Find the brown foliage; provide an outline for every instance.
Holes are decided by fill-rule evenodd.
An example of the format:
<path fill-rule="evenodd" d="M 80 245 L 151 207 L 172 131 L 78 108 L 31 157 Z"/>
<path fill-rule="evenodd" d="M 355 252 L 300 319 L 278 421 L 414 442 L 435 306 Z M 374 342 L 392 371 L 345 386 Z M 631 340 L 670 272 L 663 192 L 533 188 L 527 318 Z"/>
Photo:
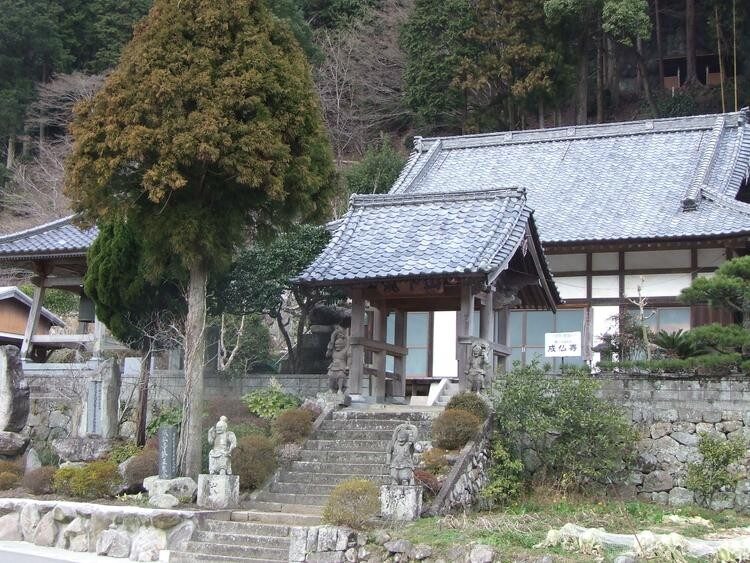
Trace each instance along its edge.
<path fill-rule="evenodd" d="M 427 471 L 418 469 L 414 471 L 414 475 L 416 484 L 424 486 L 427 491 L 432 495 L 437 495 L 441 487 L 441 482 L 435 475 Z"/>
<path fill-rule="evenodd" d="M 481 421 L 478 417 L 464 410 L 446 410 L 433 421 L 432 430 L 432 435 L 433 441 L 438 447 L 450 450 L 459 449 L 474 438 L 479 428 Z"/>
<path fill-rule="evenodd" d="M 311 432 L 314 419 L 314 413 L 306 409 L 299 408 L 297 409 L 292 409 L 282 412 L 274 421 L 272 426 L 273 430 L 273 434 L 278 443 L 283 444 L 298 442 L 302 442 Z"/>
<path fill-rule="evenodd" d="M 446 455 L 447 451 L 441 448 L 434 447 L 421 454 L 421 462 L 427 472 L 437 475 L 443 473 L 444 471 L 449 465 Z"/>
<path fill-rule="evenodd" d="M 53 492 L 53 487 L 52 480 L 57 468 L 53 466 L 44 466 L 31 471 L 25 475 L 21 481 L 21 486 L 26 490 L 32 494 L 38 495 L 49 494 Z"/>
<path fill-rule="evenodd" d="M 346 526 L 356 529 L 365 529 L 369 523 L 380 511 L 379 489 L 375 483 L 365 479 L 351 479 L 341 483 L 334 488 L 322 515 L 322 521 L 333 525 Z"/>
<path fill-rule="evenodd" d="M 264 436 L 254 435 L 249 435 L 238 440 L 238 446 L 232 457 L 232 465 L 233 473 L 239 476 L 242 488 L 251 490 L 256 488 L 264 482 L 274 471 L 276 466 L 274 442 Z"/>
<path fill-rule="evenodd" d="M 222 397 L 212 399 L 207 402 L 206 413 L 209 422 L 208 427 L 212 426 L 219 420 L 220 416 L 226 416 L 231 430 L 233 425 L 238 425 L 248 423 L 256 424 L 261 419 L 250 412 L 246 404 L 238 397 Z"/>
<path fill-rule="evenodd" d="M 125 470 L 125 479 L 128 487 L 141 486 L 146 477 L 154 475 L 158 473 L 158 452 L 154 449 L 146 449 L 139 454 L 133 457 L 128 463 Z"/>
<path fill-rule="evenodd" d="M 478 394 L 468 391 L 464 391 L 453 396 L 448 403 L 446 407 L 446 410 L 460 409 L 471 413 L 478 417 L 482 420 L 486 419 L 489 413 L 489 409 L 487 404 Z"/>

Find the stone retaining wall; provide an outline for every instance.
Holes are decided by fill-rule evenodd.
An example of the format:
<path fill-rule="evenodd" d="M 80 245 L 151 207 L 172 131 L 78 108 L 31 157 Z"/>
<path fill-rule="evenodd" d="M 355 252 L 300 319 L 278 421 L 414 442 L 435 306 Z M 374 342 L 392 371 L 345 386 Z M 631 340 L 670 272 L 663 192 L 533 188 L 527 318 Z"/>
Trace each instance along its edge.
<path fill-rule="evenodd" d="M 369 553 L 365 546 L 367 542 L 367 535 L 345 527 L 329 526 L 311 526 L 309 527 L 296 527 L 291 529 L 290 534 L 289 562 L 296 563 L 315 563 L 354 562 L 367 560 Z"/>
<path fill-rule="evenodd" d="M 53 547 L 79 552 L 89 552 L 117 558 L 128 558 L 134 561 L 158 561 L 161 549 L 182 550 L 195 529 L 204 518 L 230 517 L 228 513 L 161 510 L 124 506 L 116 506 L 60 501 L 41 501 L 30 499 L 0 499 L 0 540 L 11 541 L 26 541 L 40 546 Z"/>

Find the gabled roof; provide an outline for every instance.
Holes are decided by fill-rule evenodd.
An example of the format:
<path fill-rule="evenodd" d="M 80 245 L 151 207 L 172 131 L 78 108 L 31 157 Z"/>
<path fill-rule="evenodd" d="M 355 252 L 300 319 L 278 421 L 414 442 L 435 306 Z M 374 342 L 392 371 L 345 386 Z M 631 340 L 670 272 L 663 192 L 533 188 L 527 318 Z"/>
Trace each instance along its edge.
<path fill-rule="evenodd" d="M 80 229 L 71 223 L 75 216 L 71 216 L 16 233 L 0 236 L 0 259 L 16 260 L 32 258 L 66 257 L 85 256 L 88 249 L 95 239 L 98 233 L 96 227 L 85 229 Z"/>
<path fill-rule="evenodd" d="M 529 207 L 534 209 L 541 240 L 546 243 L 585 241 L 686 238 L 744 234 L 750 233 L 750 205 L 734 200 L 737 192 L 750 173 L 750 129 L 747 109 L 736 113 L 584 126 L 415 140 L 416 149 L 389 193 L 398 194 L 454 193 L 493 187 L 521 186 L 527 189 Z"/>
<path fill-rule="evenodd" d="M 311 265 L 300 274 L 296 281 L 303 283 L 337 283 L 440 276 L 490 276 L 504 270 L 525 240 L 541 250 L 533 225 L 532 210 L 527 206 L 524 190 L 511 188 L 438 194 L 352 195 L 349 210 L 326 248 Z M 542 277 L 550 278 L 546 268 Z"/>
<path fill-rule="evenodd" d="M 2 286 L 0 289 L 0 301 L 11 299 L 15 299 L 25 305 L 30 309 L 32 305 L 32 299 L 15 286 Z M 65 326 L 64 321 L 43 306 L 41 310 L 41 315 L 48 319 L 52 325 L 59 326 Z"/>

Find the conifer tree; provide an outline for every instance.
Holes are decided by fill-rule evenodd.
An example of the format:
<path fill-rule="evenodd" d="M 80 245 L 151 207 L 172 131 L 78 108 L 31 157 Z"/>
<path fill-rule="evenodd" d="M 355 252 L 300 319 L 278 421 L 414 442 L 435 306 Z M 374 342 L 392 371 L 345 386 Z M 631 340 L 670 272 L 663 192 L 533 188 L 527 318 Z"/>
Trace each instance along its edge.
<path fill-rule="evenodd" d="M 119 63 L 96 98 L 81 107 L 72 128 L 75 144 L 66 175 L 66 190 L 76 209 L 90 222 L 124 214 L 147 243 L 144 259 L 149 277 L 157 281 L 163 273 L 164 256 L 176 256 L 188 274 L 185 358 L 186 391 L 179 451 L 181 474 L 196 477 L 200 469 L 206 295 L 209 274 L 223 268 L 245 235 L 303 219 L 325 215 L 333 186 L 331 153 L 305 56 L 286 25 L 272 15 L 262 0 L 156 0 L 148 16 L 138 25 L 133 40 L 124 50 Z"/>

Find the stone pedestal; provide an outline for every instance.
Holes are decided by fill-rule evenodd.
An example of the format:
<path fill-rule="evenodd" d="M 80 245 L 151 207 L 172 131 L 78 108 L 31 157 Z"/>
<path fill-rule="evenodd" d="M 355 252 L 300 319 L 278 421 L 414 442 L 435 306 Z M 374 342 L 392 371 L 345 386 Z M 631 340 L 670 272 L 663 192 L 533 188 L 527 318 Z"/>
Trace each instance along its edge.
<path fill-rule="evenodd" d="M 199 507 L 214 509 L 224 509 L 238 506 L 239 502 L 239 476 L 235 475 L 216 475 L 200 474 L 198 478 L 198 490 L 197 503 Z"/>
<path fill-rule="evenodd" d="M 382 518 L 399 521 L 410 521 L 419 518 L 422 510 L 422 486 L 382 485 L 380 489 L 381 511 Z"/>

